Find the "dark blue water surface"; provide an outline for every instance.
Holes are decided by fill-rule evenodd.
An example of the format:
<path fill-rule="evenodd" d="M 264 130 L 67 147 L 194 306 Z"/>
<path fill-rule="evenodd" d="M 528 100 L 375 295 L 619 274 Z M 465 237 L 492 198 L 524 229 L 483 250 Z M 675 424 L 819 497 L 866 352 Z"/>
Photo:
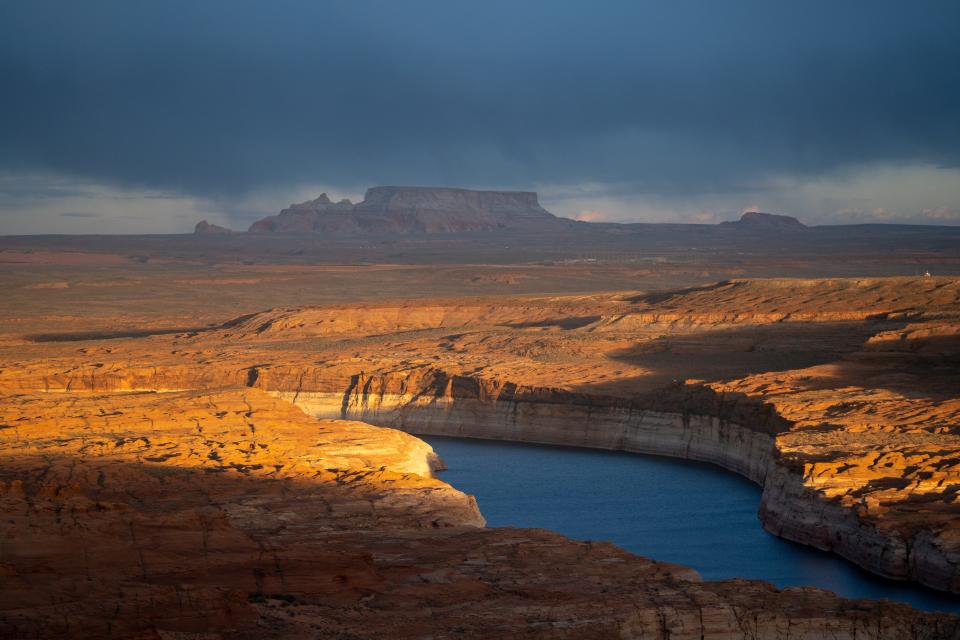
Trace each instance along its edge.
<path fill-rule="evenodd" d="M 711 465 L 654 456 L 582 449 L 427 436 L 427 440 L 448 465 L 441 479 L 476 497 L 489 526 L 543 527 L 579 540 L 609 540 L 637 554 L 693 567 L 709 580 L 739 577 L 769 581 L 780 587 L 810 585 L 826 588 L 846 597 L 898 600 L 922 609 L 960 612 L 960 598 L 919 587 L 878 578 L 836 555 L 785 541 L 764 531 L 757 516 L 761 488 L 744 478 Z"/>

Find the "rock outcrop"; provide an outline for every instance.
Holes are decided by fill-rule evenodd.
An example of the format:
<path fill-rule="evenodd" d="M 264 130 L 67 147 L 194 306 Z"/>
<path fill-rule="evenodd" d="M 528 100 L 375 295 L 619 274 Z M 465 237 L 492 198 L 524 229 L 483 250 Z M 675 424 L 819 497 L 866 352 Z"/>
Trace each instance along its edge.
<path fill-rule="evenodd" d="M 255 389 L 191 392 L 7 396 L 0 406 L 0 499 L 5 517 L 0 529 L 0 633 L 6 638 L 310 638 L 534 637 L 552 639 L 669 637 L 683 639 L 705 638 L 800 639 L 825 636 L 848 639 L 955 638 L 960 634 L 960 620 L 953 616 L 918 612 L 902 604 L 845 600 L 820 589 L 778 589 L 757 581 L 703 582 L 694 570 L 637 557 L 607 543 L 575 542 L 543 530 L 485 529 L 473 499 L 430 477 L 438 462 L 428 446 L 408 435 L 355 422 L 315 420 Z"/>
<path fill-rule="evenodd" d="M 528 228 L 534 225 L 551 225 L 564 223 L 540 206 L 535 192 L 477 191 L 464 189 L 386 186 L 368 189 L 363 201 L 353 205 L 348 199 L 333 203 L 325 193 L 311 201 L 293 205 L 279 214 L 253 223 L 249 230 L 254 233 L 319 233 L 337 235 L 364 233 L 444 233 L 519 228 Z"/>
<path fill-rule="evenodd" d="M 891 578 L 916 580 L 934 588 L 960 592 L 960 533 L 954 492 L 960 483 L 957 436 L 942 431 L 959 407 L 948 405 L 925 435 L 891 437 L 889 424 L 872 433 L 854 429 L 813 435 L 807 425 L 825 417 L 810 415 L 808 406 L 799 427 L 782 417 L 780 411 L 791 415 L 784 402 L 758 403 L 755 395 L 683 386 L 627 401 L 602 396 L 571 394 L 560 389 L 529 388 L 467 377 L 417 371 L 370 377 L 356 376 L 335 391 L 313 391 L 329 387 L 333 380 L 300 375 L 294 391 L 271 391 L 318 417 L 359 419 L 420 434 L 470 437 L 597 448 L 663 455 L 713 463 L 749 478 L 764 488 L 759 514 L 765 527 L 776 535 L 838 553 L 872 571 Z M 291 382 L 265 374 L 261 381 L 266 389 L 290 389 Z M 844 398 L 824 408 L 829 412 L 845 402 L 863 403 L 847 390 Z M 912 411 L 898 401 L 898 411 Z"/>
<path fill-rule="evenodd" d="M 770 530 L 791 539 L 835 551 L 877 573 L 955 591 L 960 590 L 960 542 L 955 492 L 960 483 L 956 426 L 960 408 L 956 392 L 960 287 L 954 279 L 902 279 L 730 281 L 686 289 L 638 294 L 483 301 L 441 301 L 277 310 L 243 316 L 205 332 L 130 339 L 116 354 L 100 353 L 96 364 L 80 366 L 53 341 L 17 349 L 21 359 L 0 372 L 0 387 L 15 392 L 165 390 L 254 386 L 296 404 L 315 416 L 358 419 L 417 432 L 616 448 L 712 461 L 765 484 L 761 515 Z"/>
<path fill-rule="evenodd" d="M 482 520 L 470 498 L 428 476 L 438 463 L 416 438 L 355 420 L 417 432 L 620 449 L 710 461 L 763 484 L 760 518 L 775 534 L 839 553 L 876 573 L 960 592 L 960 452 L 958 380 L 960 361 L 960 282 L 946 278 L 731 281 L 668 291 L 570 296 L 411 301 L 267 310 L 196 330 L 172 329 L 181 319 L 126 332 L 74 322 L 74 333 L 35 335 L 10 330 L 0 336 L 0 478 L 7 521 L 0 525 L 0 626 L 11 637 L 134 635 L 158 637 L 233 629 L 231 637 L 412 637 L 433 636 L 501 637 L 521 627 L 540 637 L 957 637 L 956 618 L 922 614 L 897 605 L 845 601 L 819 590 L 777 590 L 756 582 L 701 583 L 692 571 L 631 556 L 609 545 L 575 543 L 542 531 L 477 529 Z"/>
<path fill-rule="evenodd" d="M 55 394 L 33 397 L 5 397 L 0 405 L 0 499 L 5 517 L 0 529 L 0 635 L 6 638 L 186 637 L 175 634 L 223 632 L 246 627 L 245 637 L 257 636 L 256 602 L 279 593 L 357 599 L 382 582 L 369 549 L 335 543 L 341 532 L 478 527 L 485 523 L 472 498 L 431 477 L 439 461 L 428 445 L 406 434 L 349 422 L 318 422 L 254 389 L 234 391 L 79 396 Z"/>
<path fill-rule="evenodd" d="M 222 235 L 231 234 L 232 230 L 226 227 L 210 223 L 206 220 L 202 220 L 195 225 L 194 234 L 201 235 Z"/>
<path fill-rule="evenodd" d="M 784 215 L 749 211 L 742 214 L 741 218 L 737 221 L 731 221 L 720 223 L 724 226 L 736 227 L 750 230 L 761 231 L 767 230 L 772 231 L 796 231 L 808 228 L 794 217 Z"/>

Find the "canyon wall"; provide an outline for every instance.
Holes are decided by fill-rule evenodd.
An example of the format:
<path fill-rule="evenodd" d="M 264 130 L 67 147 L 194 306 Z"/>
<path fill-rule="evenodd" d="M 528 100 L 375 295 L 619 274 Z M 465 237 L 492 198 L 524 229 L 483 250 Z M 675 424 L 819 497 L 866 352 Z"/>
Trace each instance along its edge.
<path fill-rule="evenodd" d="M 489 401 L 451 397 L 432 397 L 425 399 L 412 394 L 353 393 L 346 398 L 341 393 L 272 391 L 273 395 L 292 402 L 311 416 L 325 418 L 346 418 L 399 429 L 416 434 L 476 438 L 594 448 L 661 455 L 713 463 L 742 475 L 762 485 L 772 459 L 774 437 L 713 416 L 643 410 L 626 403 L 609 406 L 521 400 Z"/>
<path fill-rule="evenodd" d="M 802 462 L 787 460 L 776 439 L 792 426 L 770 405 L 737 393 L 719 393 L 703 386 L 679 384 L 632 400 L 446 373 L 430 367 L 364 375 L 345 363 L 338 365 L 278 365 L 237 368 L 190 365 L 167 367 L 82 367 L 67 371 L 17 371 L 15 377 L 0 376 L 2 387 L 26 393 L 31 390 L 87 392 L 255 387 L 293 403 L 314 417 L 353 419 L 414 433 L 587 447 L 669 456 L 712 463 L 749 478 L 763 487 L 759 516 L 767 530 L 786 539 L 834 552 L 873 572 L 891 578 L 913 580 L 940 590 L 960 592 L 960 557 L 949 531 L 891 524 L 817 490 Z"/>
<path fill-rule="evenodd" d="M 780 537 L 838 554 L 872 572 L 888 578 L 913 580 L 940 590 L 960 592 L 960 556 L 944 547 L 940 538 L 927 531 L 920 531 L 906 537 L 893 527 L 879 527 L 859 517 L 856 510 L 834 501 L 826 500 L 806 484 L 803 470 L 793 469 L 781 462 L 770 467 L 763 488 L 759 515 L 765 529 Z"/>
<path fill-rule="evenodd" d="M 660 455 L 712 463 L 750 479 L 763 487 L 759 515 L 766 529 L 778 536 L 836 553 L 873 572 L 890 578 L 913 580 L 937 589 L 960 592 L 960 556 L 943 546 L 941 539 L 925 531 L 906 535 L 894 527 L 880 527 L 858 515 L 857 510 L 820 494 L 806 483 L 804 467 L 783 459 L 775 438 L 791 425 L 768 405 L 738 394 L 725 394 L 690 385 L 675 385 L 652 396 L 630 400 L 451 374 L 428 368 L 374 374 L 352 373 L 348 367 L 270 366 L 234 370 L 211 367 L 128 367 L 121 372 L 82 368 L 68 373 L 16 377 L 19 390 L 74 391 L 103 391 L 170 390 L 245 386 L 256 387 L 293 404 L 316 418 L 357 420 L 413 433 L 595 448 Z"/>
<path fill-rule="evenodd" d="M 960 558 L 942 547 L 936 537 L 925 532 L 906 538 L 896 528 L 881 528 L 858 516 L 856 510 L 826 498 L 805 484 L 804 469 L 783 459 L 776 445 L 776 435 L 787 425 L 765 405 L 735 397 L 727 398 L 679 388 L 643 402 L 584 395 L 553 389 L 529 388 L 460 376 L 418 372 L 352 376 L 339 390 L 310 390 L 335 382 L 329 378 L 298 377 L 294 391 L 285 383 L 274 388 L 268 376 L 257 381 L 273 395 L 293 403 L 317 418 L 347 418 L 400 429 L 416 434 L 477 438 L 594 448 L 660 455 L 712 463 L 751 479 L 763 488 L 759 516 L 768 531 L 789 540 L 832 551 L 873 572 L 889 578 L 913 580 L 941 590 L 960 591 L 957 579 Z"/>

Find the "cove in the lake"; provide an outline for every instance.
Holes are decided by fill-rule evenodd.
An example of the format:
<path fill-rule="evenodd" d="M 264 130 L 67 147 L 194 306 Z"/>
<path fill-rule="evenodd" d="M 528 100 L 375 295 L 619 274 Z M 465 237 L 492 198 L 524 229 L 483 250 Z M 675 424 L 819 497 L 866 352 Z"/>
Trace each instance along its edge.
<path fill-rule="evenodd" d="M 838 556 L 780 539 L 764 531 L 757 516 L 761 490 L 756 484 L 712 465 L 653 456 L 585 449 L 427 436 L 420 436 L 431 444 L 449 468 L 440 478 L 475 497 L 490 527 L 507 526 L 547 528 L 578 540 L 608 540 L 639 555 L 693 567 L 707 580 L 742 578 L 766 580 L 779 587 L 814 586 L 829 589 L 845 597 L 898 600 L 922 609 L 960 613 L 960 598 L 918 586 L 878 578 Z"/>

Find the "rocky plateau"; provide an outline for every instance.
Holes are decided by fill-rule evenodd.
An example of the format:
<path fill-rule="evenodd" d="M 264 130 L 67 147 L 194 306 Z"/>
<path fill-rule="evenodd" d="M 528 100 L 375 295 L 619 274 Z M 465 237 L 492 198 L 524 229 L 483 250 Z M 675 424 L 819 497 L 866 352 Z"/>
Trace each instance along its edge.
<path fill-rule="evenodd" d="M 960 281 L 952 278 L 838 278 L 830 279 L 735 279 L 682 288 L 558 295 L 504 295 L 286 306 L 237 314 L 193 328 L 160 311 L 134 331 L 80 313 L 53 334 L 7 323 L 0 337 L 0 499 L 4 504 L 0 541 L 0 631 L 4 637 L 291 638 L 960 638 L 959 619 L 888 602 L 851 601 L 814 588 L 779 590 L 758 581 L 705 582 L 691 569 L 634 556 L 606 543 L 572 541 L 543 530 L 487 529 L 473 499 L 433 477 L 441 463 L 427 445 L 410 434 L 437 434 L 571 445 L 667 455 L 711 462 L 749 478 L 764 488 L 759 513 L 765 528 L 778 535 L 837 553 L 876 573 L 960 594 Z M 110 314 L 138 314 L 110 296 Z M 42 289 L 32 295 L 63 296 L 65 289 Z"/>

